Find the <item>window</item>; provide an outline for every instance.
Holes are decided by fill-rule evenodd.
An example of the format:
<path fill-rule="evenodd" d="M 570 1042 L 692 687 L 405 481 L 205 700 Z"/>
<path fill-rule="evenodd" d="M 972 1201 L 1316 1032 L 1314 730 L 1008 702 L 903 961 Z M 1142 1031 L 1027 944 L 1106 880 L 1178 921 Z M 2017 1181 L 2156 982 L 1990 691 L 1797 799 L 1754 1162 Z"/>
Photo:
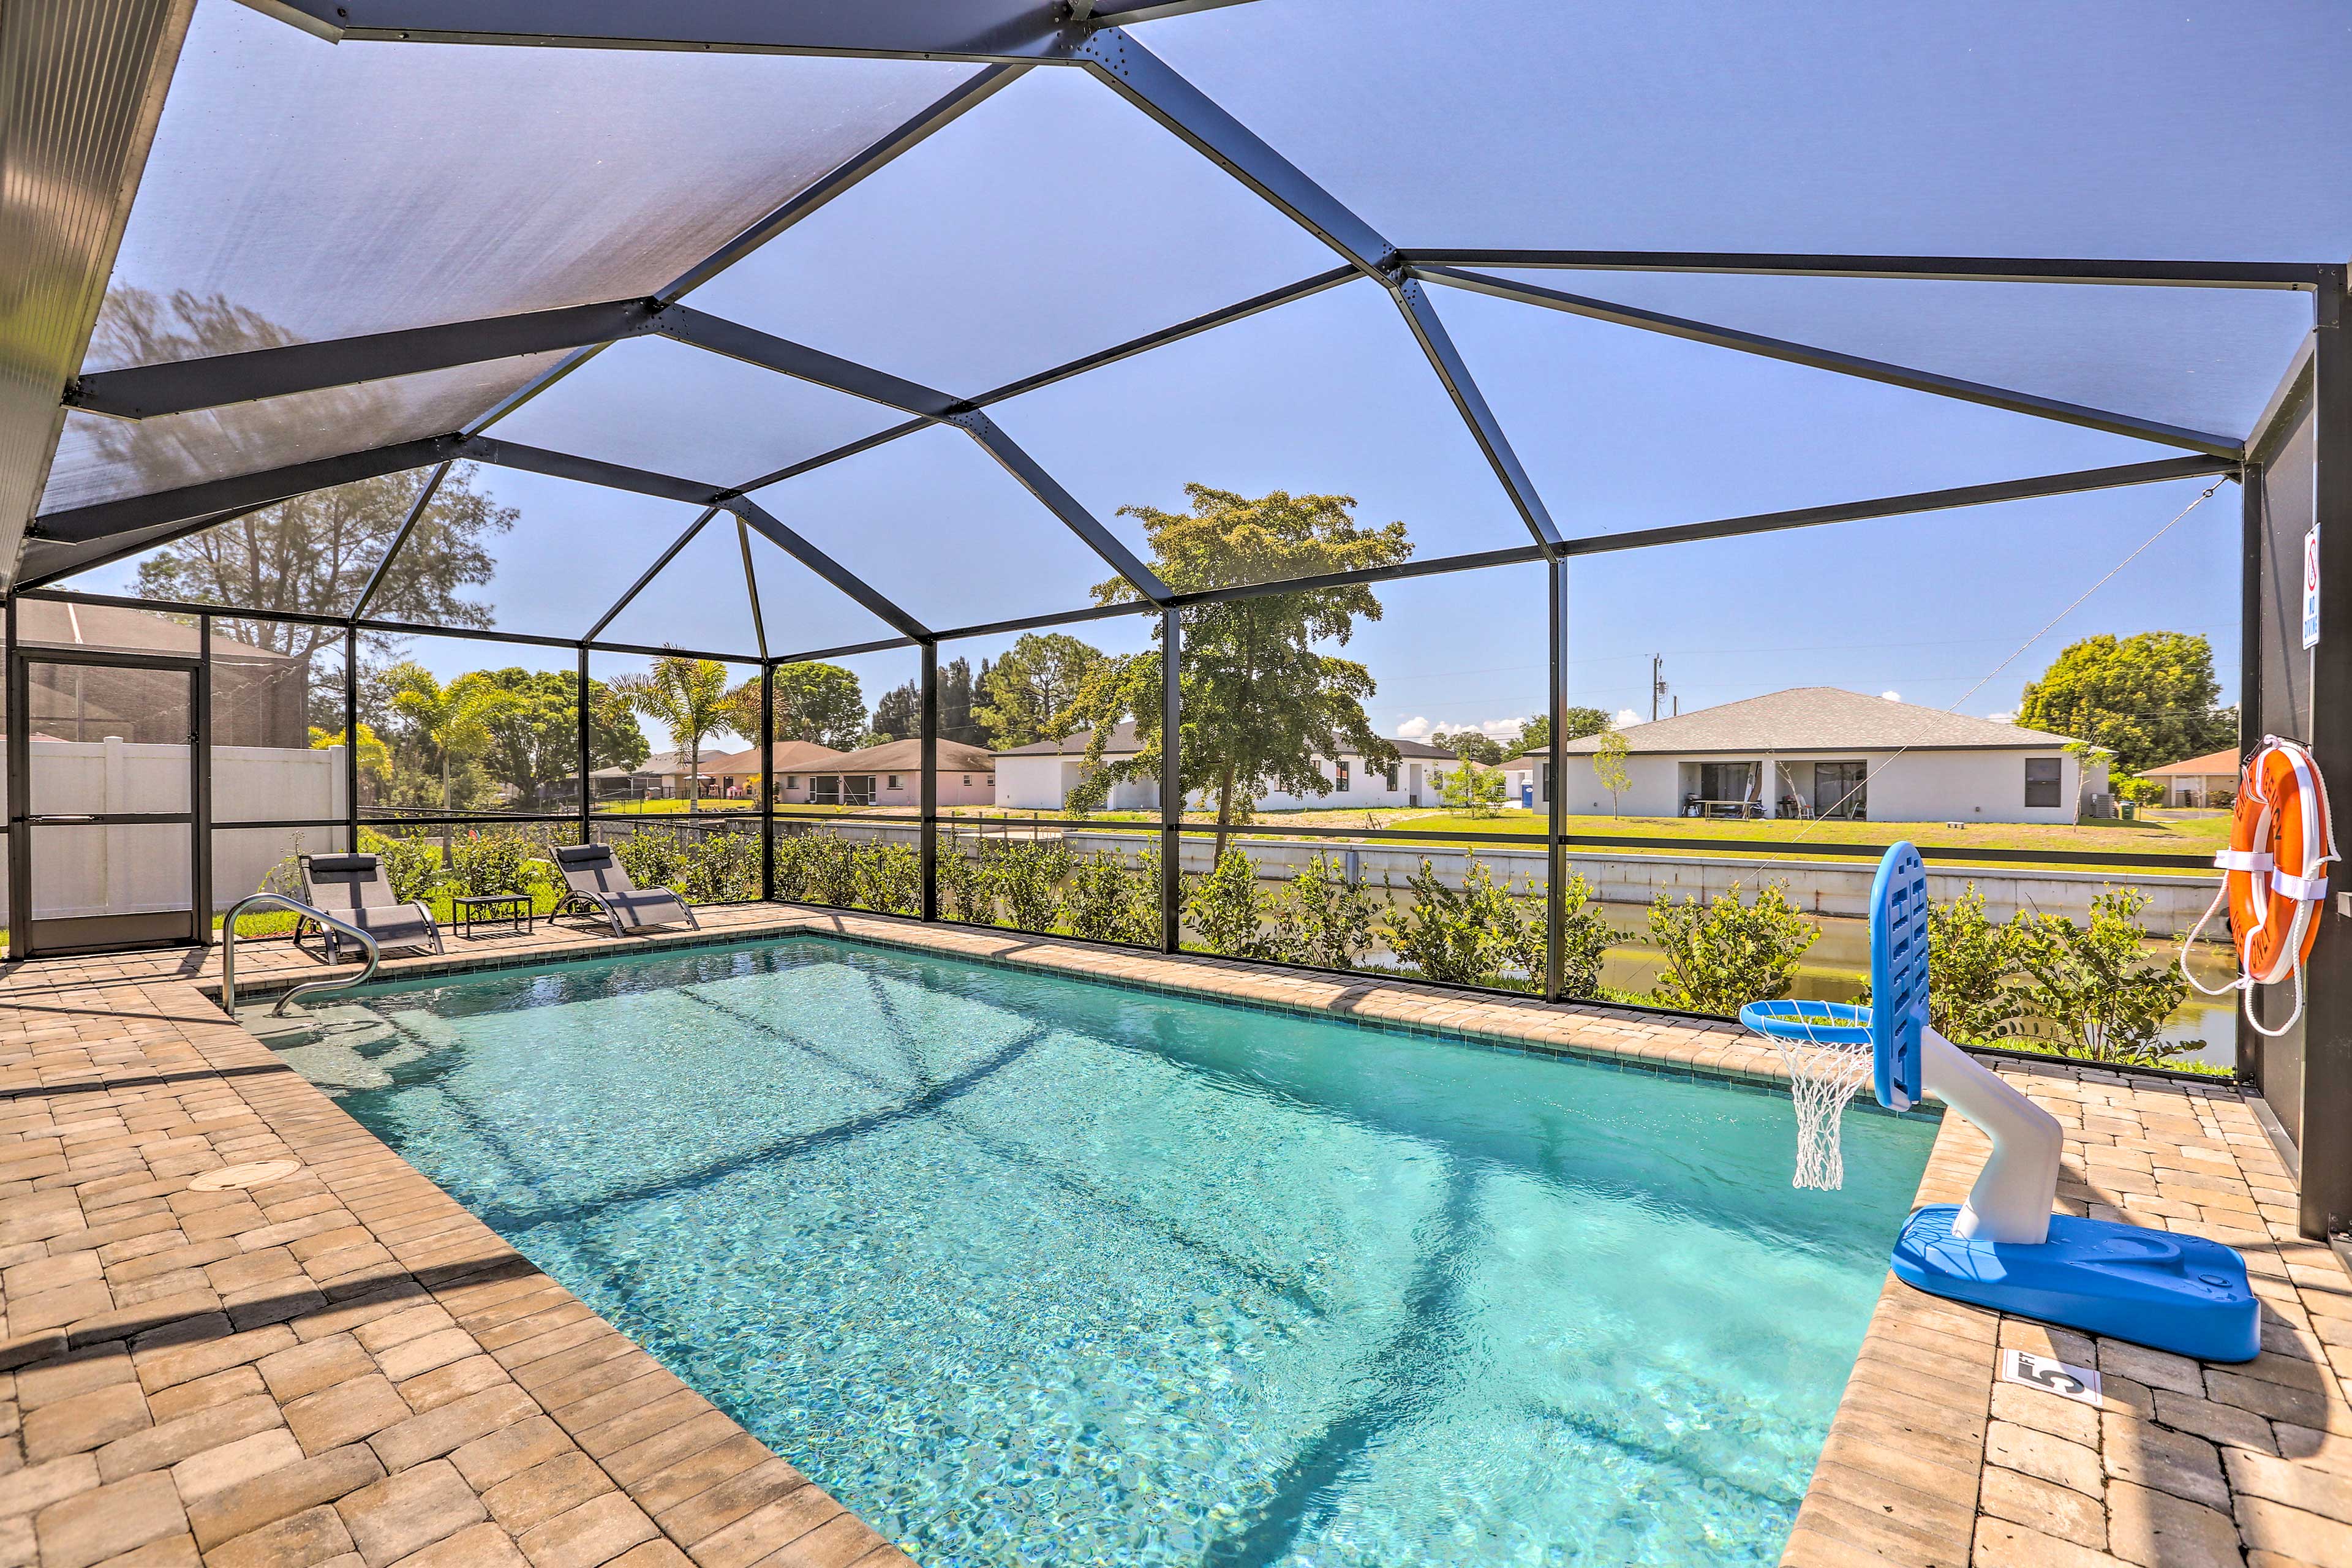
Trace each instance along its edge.
<path fill-rule="evenodd" d="M 901 789 L 900 775 L 887 775 L 887 788 L 894 791 Z"/>
<path fill-rule="evenodd" d="M 964 774 L 961 779 L 961 783 L 964 787 L 970 787 L 971 781 L 970 774 Z"/>
<path fill-rule="evenodd" d="M 785 789 L 790 790 L 798 788 L 797 776 L 788 775 L 785 781 Z"/>
<path fill-rule="evenodd" d="M 1538 783 L 1538 798 L 1548 804 L 1550 797 L 1550 777 L 1549 762 L 1538 762 L 1536 766 L 1537 778 Z"/>
<path fill-rule="evenodd" d="M 2025 805 L 2028 808 L 2061 806 L 2061 759 L 2053 758 L 2029 758 L 2025 760 Z"/>
<path fill-rule="evenodd" d="M 1398 787 L 1398 766 L 1391 764 L 1384 770 L 1383 778 L 1385 789 L 1394 792 Z"/>
<path fill-rule="evenodd" d="M 1349 788 L 1350 781 L 1350 764 L 1345 760 L 1340 760 L 1335 763 L 1335 773 L 1338 790 L 1344 792 Z"/>

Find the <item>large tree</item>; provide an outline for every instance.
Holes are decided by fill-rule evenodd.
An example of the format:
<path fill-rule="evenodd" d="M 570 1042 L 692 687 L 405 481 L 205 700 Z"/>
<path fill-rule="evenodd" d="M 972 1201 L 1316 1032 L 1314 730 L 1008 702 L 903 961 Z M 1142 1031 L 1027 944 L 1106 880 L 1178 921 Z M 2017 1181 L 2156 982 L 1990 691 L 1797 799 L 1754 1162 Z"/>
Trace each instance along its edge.
<path fill-rule="evenodd" d="M 866 711 L 858 678 L 849 670 L 829 663 L 805 661 L 778 666 L 772 674 L 773 738 L 776 742 L 803 741 L 845 752 L 862 745 L 866 731 Z M 755 743 L 759 730 L 760 681 L 753 677 L 729 694 L 729 728 Z"/>
<path fill-rule="evenodd" d="M 2111 751 L 2114 769 L 2126 774 L 2231 747 L 2237 740 L 2237 710 L 2218 706 L 2219 689 L 2210 644 L 2203 636 L 2152 630 L 2122 638 L 2106 633 L 2078 640 L 2064 648 L 2039 679 L 2025 686 L 2016 721 L 2026 727 L 2064 735 Z"/>
<path fill-rule="evenodd" d="M 992 745 L 1001 749 L 1044 742 L 1061 742 L 1079 726 L 1073 707 L 1082 688 L 1107 662 L 1102 651 L 1074 637 L 1060 633 L 1023 635 L 983 676 L 975 716 L 988 732 Z"/>
<path fill-rule="evenodd" d="M 1369 586 L 1360 584 L 1250 597 L 1195 606 L 1185 611 L 1181 660 L 1182 731 L 1179 741 L 1180 779 L 1186 796 L 1204 790 L 1217 798 L 1217 855 L 1222 858 L 1230 829 L 1268 791 L 1320 795 L 1334 788 L 1318 761 L 1352 753 L 1375 773 L 1397 762 L 1396 749 L 1374 732 L 1362 705 L 1377 686 L 1365 666 L 1324 650 L 1349 642 L 1358 619 L 1379 620 L 1382 608 Z M 1412 551 L 1401 521 L 1372 530 L 1356 524 L 1351 496 L 1272 493 L 1254 499 L 1192 482 L 1185 513 L 1134 505 L 1120 510 L 1142 523 L 1159 577 L 1181 593 L 1379 567 L 1405 560 Z M 1164 648 L 1107 661 L 1076 700 L 1080 724 L 1092 728 L 1086 776 L 1072 795 L 1073 806 L 1093 810 L 1120 778 L 1157 778 L 1160 765 L 1160 699 Z M 1132 716 L 1141 751 L 1114 763 L 1103 754 L 1115 723 Z M 1118 603 L 1137 596 L 1123 577 L 1096 586 L 1097 603 Z"/>
<path fill-rule="evenodd" d="M 391 693 L 389 706 L 401 727 L 401 739 L 430 768 L 438 768 L 442 811 L 457 810 L 455 784 L 458 765 L 478 756 L 491 744 L 488 719 L 500 697 L 478 673 L 469 672 L 445 683 L 421 665 L 404 661 L 385 672 Z M 445 860 L 449 853 L 450 829 L 445 822 L 442 834 Z"/>
<path fill-rule="evenodd" d="M 495 696 L 482 717 L 489 738 L 480 760 L 491 777 L 514 788 L 526 806 L 538 808 L 548 787 L 578 773 L 577 674 L 570 671 L 537 671 L 509 668 L 481 672 L 478 679 Z M 604 682 L 589 681 L 590 769 L 635 766 L 645 760 L 649 748 L 628 704 Z"/>
<path fill-rule="evenodd" d="M 1430 743 L 1450 751 L 1465 762 L 1494 766 L 1507 760 L 1505 749 L 1496 742 L 1479 731 L 1465 730 L 1450 733 L 1443 731 L 1433 732 Z"/>
<path fill-rule="evenodd" d="M 662 724 L 687 764 L 689 813 L 698 805 L 702 742 L 713 734 L 731 731 L 736 710 L 727 681 L 728 667 L 717 661 L 673 655 L 657 658 L 645 674 L 625 676 L 612 682 L 612 689 L 629 708 Z"/>
<path fill-rule="evenodd" d="M 876 703 L 873 713 L 870 743 L 917 738 L 920 729 L 920 689 L 918 681 L 910 680 L 886 692 Z"/>
<path fill-rule="evenodd" d="M 357 481 L 267 506 L 163 545 L 140 563 L 137 589 L 143 596 L 254 610 L 335 615 L 352 609 L 413 504 L 425 476 L 410 471 Z M 463 592 L 490 580 L 495 563 L 490 547 L 520 514 L 475 489 L 474 465 L 454 467 L 400 551 L 369 605 L 371 616 L 430 625 L 487 628 L 492 609 Z M 213 356 L 291 343 L 293 334 L 224 298 L 117 288 L 90 351 L 94 363 L 136 365 Z M 125 425 L 101 420 L 92 426 L 122 461 L 163 478 L 204 472 L 204 452 L 157 445 L 170 426 L 195 443 L 211 426 L 199 420 Z M 305 418 L 320 429 L 364 431 L 383 427 L 398 417 L 388 391 L 363 385 L 310 394 Z M 307 662 L 313 652 L 343 636 L 340 627 L 226 616 L 214 623 L 220 635 Z M 382 658 L 391 639 L 370 639 Z"/>

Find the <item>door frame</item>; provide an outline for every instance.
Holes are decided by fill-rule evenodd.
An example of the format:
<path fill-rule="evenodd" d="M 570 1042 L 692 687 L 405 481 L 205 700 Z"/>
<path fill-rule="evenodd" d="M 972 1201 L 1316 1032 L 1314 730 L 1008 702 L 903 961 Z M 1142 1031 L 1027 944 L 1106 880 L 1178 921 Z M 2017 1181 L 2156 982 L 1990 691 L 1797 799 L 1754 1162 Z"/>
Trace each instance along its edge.
<path fill-rule="evenodd" d="M 212 942 L 210 855 L 210 616 L 199 617 L 197 654 L 121 651 L 62 645 L 19 646 L 13 598 L 7 616 L 6 763 L 9 855 L 9 958 L 16 959 L 207 945 Z M 35 663 L 155 671 L 184 676 L 189 683 L 189 795 L 185 812 L 41 815 L 31 810 L 30 668 Z M 135 826 L 184 825 L 188 833 L 190 904 L 188 910 L 34 919 L 33 888 L 37 841 L 43 827 Z"/>

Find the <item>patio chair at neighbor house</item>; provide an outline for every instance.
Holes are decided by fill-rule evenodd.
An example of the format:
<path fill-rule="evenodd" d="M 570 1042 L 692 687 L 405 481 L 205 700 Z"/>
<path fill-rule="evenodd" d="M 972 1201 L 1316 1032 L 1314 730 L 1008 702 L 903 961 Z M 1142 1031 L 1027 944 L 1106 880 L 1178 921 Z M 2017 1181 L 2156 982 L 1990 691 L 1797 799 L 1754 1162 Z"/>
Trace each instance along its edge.
<path fill-rule="evenodd" d="M 424 902 L 396 900 L 377 854 L 299 855 L 304 901 L 367 932 L 384 949 L 406 947 L 446 952 L 437 924 Z M 342 942 L 331 929 L 321 931 L 328 963 L 338 962 Z M 298 921 L 294 937 L 299 947 L 307 921 Z"/>
<path fill-rule="evenodd" d="M 601 913 L 610 921 L 615 937 L 632 930 L 682 921 L 698 930 L 698 921 L 684 900 L 668 888 L 638 889 L 608 845 L 553 846 L 555 858 L 567 884 L 568 893 L 549 918 L 572 912 Z"/>

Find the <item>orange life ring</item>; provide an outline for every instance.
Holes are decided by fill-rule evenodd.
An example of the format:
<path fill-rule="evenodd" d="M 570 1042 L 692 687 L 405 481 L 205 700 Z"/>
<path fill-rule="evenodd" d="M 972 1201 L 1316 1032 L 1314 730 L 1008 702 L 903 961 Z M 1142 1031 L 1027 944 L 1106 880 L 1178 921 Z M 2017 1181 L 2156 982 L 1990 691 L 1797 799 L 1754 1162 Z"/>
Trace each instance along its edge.
<path fill-rule="evenodd" d="M 2326 791 L 2309 751 L 2297 742 L 2267 736 L 2245 763 L 2232 814 L 2230 847 L 2216 856 L 2215 864 L 2225 871 L 2224 891 L 2242 984 L 2273 984 L 2297 971 L 2314 945 L 2319 923 L 2315 917 L 2326 893 L 2326 863 L 2336 858 Z"/>

